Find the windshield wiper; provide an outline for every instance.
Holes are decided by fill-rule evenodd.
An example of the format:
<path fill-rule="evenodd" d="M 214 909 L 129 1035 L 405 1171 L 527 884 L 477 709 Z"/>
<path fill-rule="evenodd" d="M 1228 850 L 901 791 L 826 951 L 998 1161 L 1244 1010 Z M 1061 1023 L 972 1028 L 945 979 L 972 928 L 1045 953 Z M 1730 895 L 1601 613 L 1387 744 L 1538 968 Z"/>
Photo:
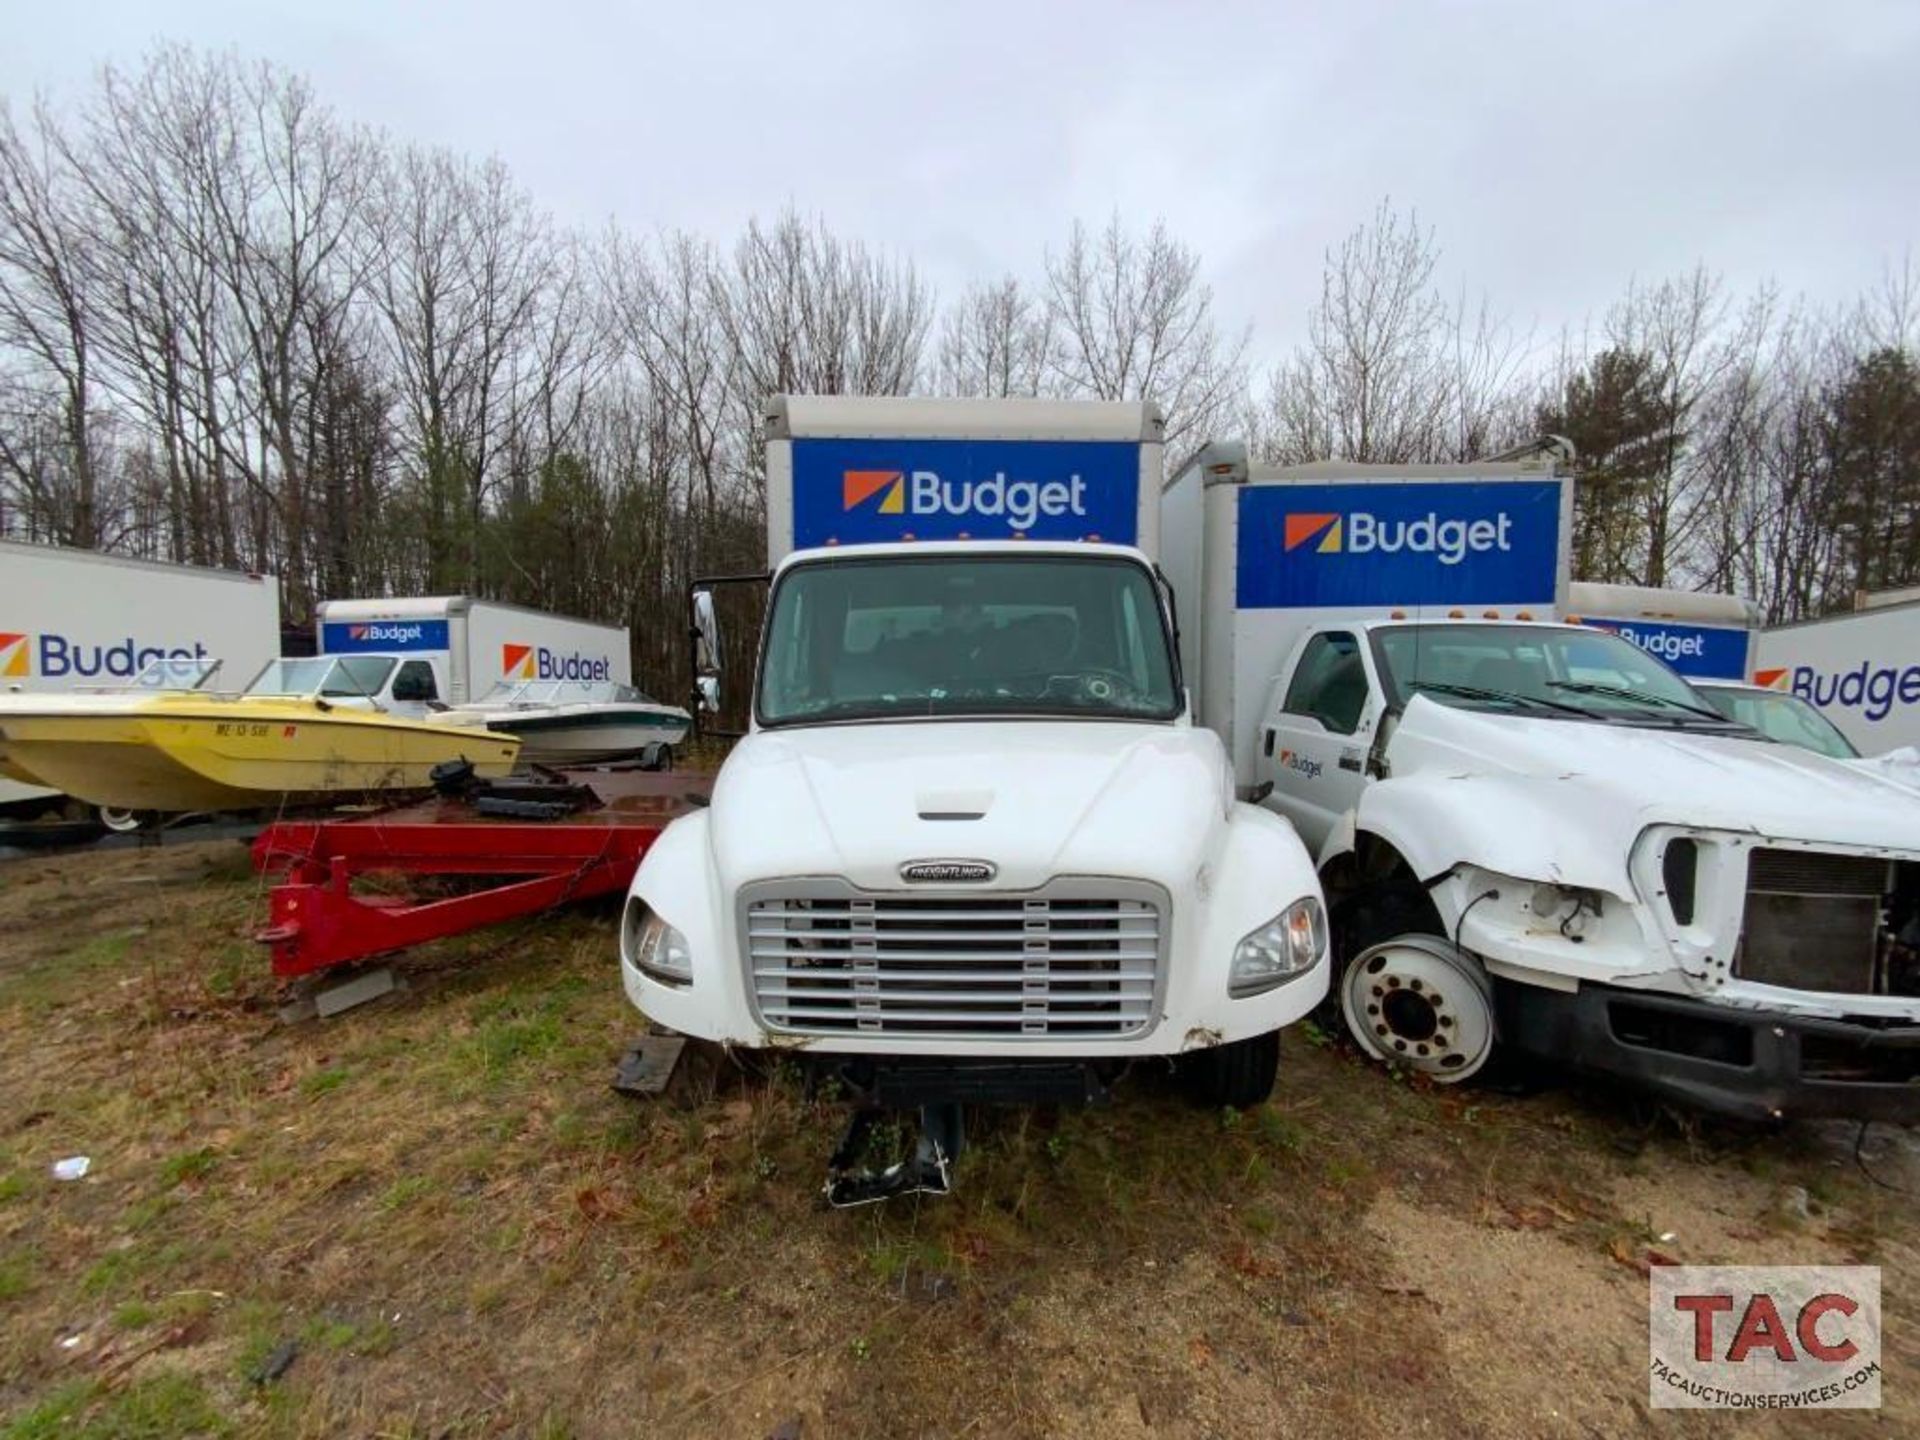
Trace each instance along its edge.
<path fill-rule="evenodd" d="M 1543 697 L 1527 696 L 1464 684 L 1420 680 L 1408 683 L 1408 690 L 1429 690 L 1464 698 L 1505 703 L 1518 707 L 1539 707 L 1595 719 L 1596 712 L 1580 706 Z"/>
<path fill-rule="evenodd" d="M 1724 724 L 1737 724 L 1716 710 L 1665 696 L 1597 682 L 1557 680 L 1549 679 L 1545 683 L 1553 688 L 1586 694 L 1594 694 L 1641 704 L 1650 703 L 1679 710 Z"/>

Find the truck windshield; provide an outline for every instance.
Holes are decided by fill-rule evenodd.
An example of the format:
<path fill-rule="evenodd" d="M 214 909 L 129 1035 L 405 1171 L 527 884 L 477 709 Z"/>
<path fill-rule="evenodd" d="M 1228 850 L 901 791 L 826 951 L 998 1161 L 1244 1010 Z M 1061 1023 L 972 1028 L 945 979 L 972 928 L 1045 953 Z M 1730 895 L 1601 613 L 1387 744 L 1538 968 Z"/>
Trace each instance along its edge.
<path fill-rule="evenodd" d="M 1831 722 L 1807 701 L 1789 693 L 1733 686 L 1701 686 L 1702 693 L 1713 706 L 1730 719 L 1747 726 L 1775 740 L 1839 759 L 1858 758 L 1859 752 Z"/>
<path fill-rule="evenodd" d="M 1494 712 L 1517 712 L 1745 730 L 1720 714 L 1669 667 L 1627 641 L 1605 631 L 1536 625 L 1449 624 L 1396 626 L 1374 632 L 1378 658 L 1400 703 L 1419 692 L 1441 703 Z"/>
<path fill-rule="evenodd" d="M 795 567 L 780 578 L 773 593 L 758 699 L 762 725 L 925 716 L 1037 714 L 1171 720 L 1180 712 L 1167 631 L 1152 576 L 1138 563 L 1106 557 L 944 555 L 814 562 Z"/>

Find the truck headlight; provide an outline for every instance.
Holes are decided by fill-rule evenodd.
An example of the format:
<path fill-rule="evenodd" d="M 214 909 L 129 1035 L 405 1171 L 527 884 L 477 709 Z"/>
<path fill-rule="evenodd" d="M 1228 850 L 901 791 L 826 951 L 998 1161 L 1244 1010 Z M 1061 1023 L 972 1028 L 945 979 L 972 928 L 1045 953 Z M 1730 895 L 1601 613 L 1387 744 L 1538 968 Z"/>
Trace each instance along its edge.
<path fill-rule="evenodd" d="M 637 898 L 630 898 L 623 913 L 621 930 L 622 952 L 630 963 L 653 979 L 667 984 L 686 985 L 692 981 L 691 952 L 684 935 L 662 919 Z"/>
<path fill-rule="evenodd" d="M 1326 943 L 1326 919 L 1319 899 L 1311 896 L 1301 899 L 1273 919 L 1244 937 L 1235 948 L 1229 972 L 1229 994 L 1236 999 L 1263 993 L 1311 969 L 1323 951 Z"/>

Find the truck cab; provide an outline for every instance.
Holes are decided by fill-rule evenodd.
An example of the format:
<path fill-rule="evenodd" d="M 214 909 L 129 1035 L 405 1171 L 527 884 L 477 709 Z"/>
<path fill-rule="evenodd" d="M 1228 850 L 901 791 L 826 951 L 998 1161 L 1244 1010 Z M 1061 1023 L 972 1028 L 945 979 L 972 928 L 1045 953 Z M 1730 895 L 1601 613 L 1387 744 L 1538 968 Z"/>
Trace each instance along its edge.
<path fill-rule="evenodd" d="M 777 556 L 753 684 L 750 730 L 724 762 L 707 809 L 672 823 L 634 878 L 621 932 L 626 994 L 650 1018 L 690 1037 L 811 1058 L 866 1093 L 1001 1099 L 1090 1099 L 1127 1061 L 1184 1056 L 1205 1099 L 1242 1106 L 1263 1099 L 1274 1081 L 1278 1030 L 1310 1012 L 1326 995 L 1326 924 L 1312 863 L 1289 824 L 1238 799 L 1220 738 L 1195 723 L 1180 667 L 1170 591 L 1143 545 L 1070 531 L 1104 506 L 1103 528 L 1156 503 L 1158 452 L 1140 459 L 1140 407 L 1093 407 L 1133 447 L 1111 469 L 1124 495 L 1093 493 L 1104 460 L 1079 452 L 1090 418 L 1075 406 L 963 401 L 889 412 L 883 402 L 844 402 L 817 421 L 862 428 L 858 453 L 831 455 L 829 505 L 888 504 L 890 476 L 904 522 L 932 535 L 811 545 Z M 769 498 L 804 530 L 812 500 L 799 486 Z M 768 469 L 777 493 L 808 463 L 776 452 Z M 911 433 L 875 437 L 891 418 Z"/>
<path fill-rule="evenodd" d="M 447 708 L 441 697 L 449 691 L 444 656 L 360 651 L 353 653 L 279 658 L 269 662 L 247 685 L 246 694 L 258 696 L 295 696 L 315 698 L 335 707 L 374 710 L 415 718 L 428 719 Z"/>

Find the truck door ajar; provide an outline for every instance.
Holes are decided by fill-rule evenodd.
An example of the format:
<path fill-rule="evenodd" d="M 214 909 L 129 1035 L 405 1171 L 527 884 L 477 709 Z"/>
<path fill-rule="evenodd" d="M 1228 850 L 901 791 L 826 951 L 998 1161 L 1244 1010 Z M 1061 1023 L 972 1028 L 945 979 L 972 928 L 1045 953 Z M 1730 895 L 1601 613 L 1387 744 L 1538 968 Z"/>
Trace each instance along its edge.
<path fill-rule="evenodd" d="M 1380 708 L 1360 637 L 1351 631 L 1329 630 L 1311 635 L 1302 647 L 1292 669 L 1275 688 L 1259 733 L 1259 772 L 1274 783 L 1269 804 L 1292 821 L 1311 853 L 1317 850 L 1339 818 L 1356 805 L 1365 782 L 1365 755 Z"/>

